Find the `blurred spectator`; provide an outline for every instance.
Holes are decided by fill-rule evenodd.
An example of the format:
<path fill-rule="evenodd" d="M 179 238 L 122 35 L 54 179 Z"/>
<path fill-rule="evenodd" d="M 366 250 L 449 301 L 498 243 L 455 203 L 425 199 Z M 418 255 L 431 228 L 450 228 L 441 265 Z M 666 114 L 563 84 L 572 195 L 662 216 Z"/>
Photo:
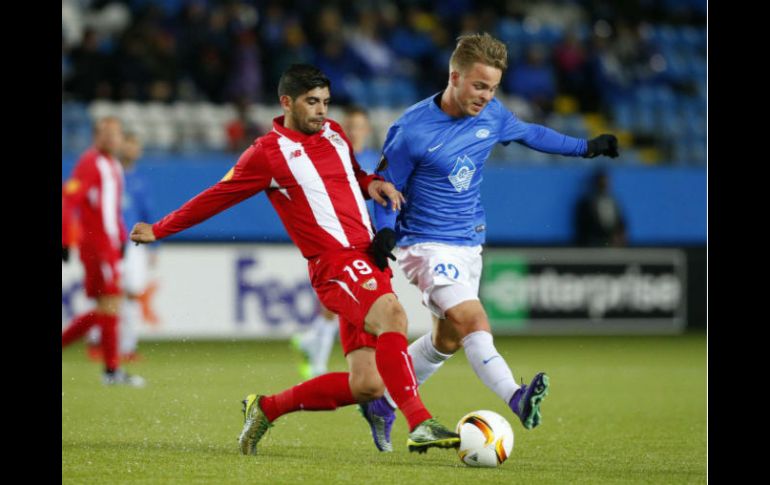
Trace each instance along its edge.
<path fill-rule="evenodd" d="M 308 42 L 304 30 L 298 20 L 290 20 L 286 25 L 283 38 L 283 42 L 280 48 L 280 55 L 272 55 L 272 60 L 269 73 L 270 79 L 270 85 L 277 87 L 281 75 L 291 64 L 312 63 L 314 60 L 314 51 Z"/>
<path fill-rule="evenodd" d="M 263 90 L 260 54 L 254 33 L 248 30 L 240 33 L 233 58 L 233 68 L 228 88 L 229 99 L 244 98 L 250 102 L 257 102 L 262 100 L 262 94 Z"/>
<path fill-rule="evenodd" d="M 515 65 L 504 81 L 508 92 L 520 96 L 539 107 L 545 113 L 549 113 L 552 109 L 553 101 L 556 95 L 556 79 L 553 67 L 546 62 L 545 49 L 539 45 L 533 45 L 528 49 L 525 62 L 521 62 Z"/>
<path fill-rule="evenodd" d="M 378 17 L 372 12 L 367 11 L 359 14 L 357 23 L 352 30 L 350 35 L 349 44 L 351 48 L 367 66 L 369 72 L 377 76 L 391 76 L 396 70 L 396 55 L 383 39 L 378 27 Z"/>
<path fill-rule="evenodd" d="M 610 191 L 609 177 L 603 169 L 598 169 L 591 178 L 591 184 L 587 192 L 579 201 L 576 208 L 575 217 L 576 244 L 580 246 L 618 247 L 626 245 L 626 224 L 620 206 Z"/>
<path fill-rule="evenodd" d="M 65 89 L 70 92 L 78 99 L 87 101 L 97 98 L 108 98 L 113 94 L 109 81 L 111 77 L 112 64 L 109 57 L 99 50 L 99 39 L 95 31 L 91 29 L 86 29 L 83 35 L 83 42 L 72 50 L 70 55 L 71 65 L 71 77 L 65 85 Z"/>
<path fill-rule="evenodd" d="M 566 34 L 564 38 L 554 49 L 554 59 L 560 90 L 567 94 L 574 96 L 580 100 L 584 100 L 592 95 L 588 87 L 588 56 L 585 48 L 578 38 L 577 34 L 574 30 L 570 30 Z"/>
<path fill-rule="evenodd" d="M 698 97 L 705 106 L 705 1 L 673 2 L 612 2 L 605 0 L 556 0 L 512 2 L 488 2 L 481 6 L 467 0 L 356 0 L 314 1 L 250 0 L 62 0 L 62 99 L 89 103 L 94 100 L 229 103 L 243 97 L 250 103 L 260 103 L 276 90 L 278 77 L 289 64 L 299 62 L 314 63 L 327 72 L 333 83 L 336 103 L 355 103 L 368 107 L 405 107 L 442 89 L 447 62 L 458 34 L 486 31 L 499 34 L 508 45 L 511 69 L 497 95 L 504 99 L 511 92 L 529 104 L 533 121 L 543 120 L 561 93 L 576 98 L 579 103 L 558 103 L 557 116 L 574 107 L 620 124 L 632 134 L 637 147 L 651 124 L 661 127 L 667 139 L 661 142 L 673 144 L 674 133 L 689 132 L 692 116 L 668 117 L 668 124 L 659 123 L 655 105 L 681 106 L 683 96 Z M 699 127 L 687 145 L 703 144 Z M 66 138 L 79 133 L 74 127 L 62 128 Z M 673 103 L 658 93 L 673 93 Z M 692 150 L 677 150 L 677 160 Z"/>
<path fill-rule="evenodd" d="M 356 159 L 362 169 L 367 173 L 374 173 L 375 170 L 380 160 L 380 151 L 370 147 L 374 145 L 371 141 L 372 130 L 368 114 L 366 110 L 359 106 L 348 106 L 344 112 L 344 117 L 341 124 L 347 137 L 351 142 Z"/>
<path fill-rule="evenodd" d="M 246 149 L 257 137 L 264 135 L 267 131 L 257 123 L 250 120 L 248 115 L 249 105 L 248 98 L 242 97 L 236 101 L 235 106 L 237 114 L 237 118 L 227 123 L 226 128 L 228 150 L 235 153 L 240 153 Z"/>
<path fill-rule="evenodd" d="M 341 35 L 332 35 L 325 40 L 315 60 L 314 65 L 323 71 L 330 80 L 334 90 L 334 102 L 341 105 L 349 104 L 352 100 L 348 85 L 350 81 L 360 79 L 366 72 L 366 67 L 360 59 L 346 44 Z"/>

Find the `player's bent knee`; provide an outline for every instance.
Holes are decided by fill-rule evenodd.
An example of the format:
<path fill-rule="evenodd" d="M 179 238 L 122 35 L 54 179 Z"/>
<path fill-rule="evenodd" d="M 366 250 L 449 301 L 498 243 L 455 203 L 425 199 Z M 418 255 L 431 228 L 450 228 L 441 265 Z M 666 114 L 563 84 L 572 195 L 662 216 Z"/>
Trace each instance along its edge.
<path fill-rule="evenodd" d="M 478 300 L 475 300 L 462 303 L 446 311 L 446 322 L 453 327 L 454 332 L 461 339 L 471 333 L 478 331 L 486 331 L 491 333 L 491 328 L 486 313 Z"/>
<path fill-rule="evenodd" d="M 351 393 L 359 402 L 363 402 L 379 398 L 383 396 L 385 391 L 384 383 L 380 379 L 376 379 L 365 376 L 355 376 L 351 375 L 350 382 Z"/>
<path fill-rule="evenodd" d="M 406 313 L 400 303 L 393 294 L 386 294 L 379 298 L 372 306 L 367 315 L 365 321 L 365 326 L 366 330 L 377 335 L 387 332 L 397 332 L 406 335 L 407 327 L 407 318 Z"/>
<path fill-rule="evenodd" d="M 462 348 L 462 338 L 457 333 L 453 333 L 450 335 L 434 335 L 433 340 L 433 344 L 436 349 L 445 354 L 453 354 Z"/>

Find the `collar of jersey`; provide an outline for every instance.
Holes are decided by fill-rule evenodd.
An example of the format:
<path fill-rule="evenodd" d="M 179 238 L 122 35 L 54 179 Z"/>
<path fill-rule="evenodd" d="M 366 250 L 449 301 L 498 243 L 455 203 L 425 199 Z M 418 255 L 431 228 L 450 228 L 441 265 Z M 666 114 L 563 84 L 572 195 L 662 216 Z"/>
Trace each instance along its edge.
<path fill-rule="evenodd" d="M 441 98 L 443 96 L 444 90 L 440 91 L 440 92 L 433 96 L 430 103 L 430 109 L 441 116 L 446 120 L 455 121 L 464 119 L 466 117 L 454 117 L 443 111 L 440 106 Z"/>
<path fill-rule="evenodd" d="M 279 135 L 284 136 L 293 141 L 301 143 L 304 142 L 313 137 L 320 136 L 324 131 L 326 127 L 311 135 L 309 135 L 284 127 L 284 115 L 282 115 L 273 119 L 273 128 Z"/>

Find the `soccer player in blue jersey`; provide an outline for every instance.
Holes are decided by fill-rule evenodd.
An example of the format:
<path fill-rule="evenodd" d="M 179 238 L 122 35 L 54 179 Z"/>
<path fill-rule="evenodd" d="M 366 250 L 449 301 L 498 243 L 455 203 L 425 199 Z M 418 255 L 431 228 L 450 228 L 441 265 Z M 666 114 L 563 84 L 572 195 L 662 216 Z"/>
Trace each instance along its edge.
<path fill-rule="evenodd" d="M 406 201 L 400 211 L 376 205 L 374 210 L 377 232 L 374 243 L 377 264 L 384 268 L 394 249 L 398 263 L 409 281 L 421 290 L 424 303 L 434 315 L 433 331 L 417 339 L 409 347 L 418 384 L 422 384 L 450 357 L 462 347 L 477 377 L 511 408 L 528 430 L 541 422 L 540 403 L 548 393 L 549 379 L 545 373 L 538 373 L 529 384 L 518 385 L 506 361 L 495 348 L 487 315 L 479 300 L 478 289 L 482 269 L 481 246 L 485 241 L 485 215 L 480 196 L 484 164 L 495 144 L 517 142 L 538 151 L 575 157 L 618 156 L 617 138 L 606 134 L 590 140 L 569 137 L 542 126 L 521 121 L 494 97 L 507 64 L 507 50 L 504 44 L 485 33 L 461 36 L 450 59 L 448 84 L 445 90 L 410 107 L 389 129 L 377 172 L 404 194 Z M 390 429 L 395 418 L 393 401 L 386 397 L 362 405 L 362 412 L 371 426 L 375 444 L 382 451 L 391 451 Z"/>

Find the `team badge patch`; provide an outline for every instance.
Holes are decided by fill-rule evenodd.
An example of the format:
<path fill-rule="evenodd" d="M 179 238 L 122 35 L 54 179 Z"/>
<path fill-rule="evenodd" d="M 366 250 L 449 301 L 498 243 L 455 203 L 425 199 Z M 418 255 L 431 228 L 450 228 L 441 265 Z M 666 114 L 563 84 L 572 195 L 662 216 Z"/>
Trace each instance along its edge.
<path fill-rule="evenodd" d="M 80 188 L 82 184 L 81 183 L 78 179 L 72 178 L 66 182 L 64 189 L 65 194 L 72 194 L 78 191 Z"/>
<path fill-rule="evenodd" d="M 370 278 L 370 279 L 363 283 L 362 286 L 364 288 L 371 291 L 375 291 L 377 288 L 377 282 L 375 278 Z"/>
<path fill-rule="evenodd" d="M 327 138 L 335 144 L 341 147 L 344 147 L 344 142 L 338 134 L 334 133 Z"/>
<path fill-rule="evenodd" d="M 458 193 L 469 189 L 470 184 L 476 170 L 476 167 L 470 158 L 466 154 L 462 157 L 458 157 L 457 161 L 448 178 Z"/>

